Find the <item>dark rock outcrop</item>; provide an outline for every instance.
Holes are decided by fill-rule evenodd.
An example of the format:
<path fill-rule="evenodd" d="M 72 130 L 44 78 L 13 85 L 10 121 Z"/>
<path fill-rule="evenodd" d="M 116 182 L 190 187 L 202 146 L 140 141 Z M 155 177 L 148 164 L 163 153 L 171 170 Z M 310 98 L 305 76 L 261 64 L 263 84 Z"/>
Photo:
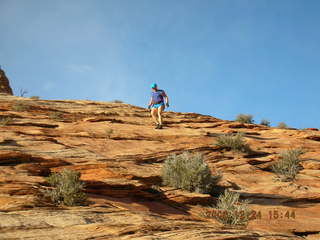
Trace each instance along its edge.
<path fill-rule="evenodd" d="M 9 80 L 6 76 L 5 72 L 1 69 L 0 70 L 0 94 L 4 94 L 13 95 L 13 92 L 11 87 L 10 86 Z"/>

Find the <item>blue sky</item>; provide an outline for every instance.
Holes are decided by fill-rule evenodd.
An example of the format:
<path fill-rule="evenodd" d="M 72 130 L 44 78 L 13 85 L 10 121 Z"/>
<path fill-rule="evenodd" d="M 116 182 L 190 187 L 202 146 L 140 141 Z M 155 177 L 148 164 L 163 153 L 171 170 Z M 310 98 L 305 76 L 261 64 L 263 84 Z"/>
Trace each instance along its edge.
<path fill-rule="evenodd" d="M 166 91 L 171 100 L 170 110 L 182 112 L 196 112 L 224 119 L 233 120 L 238 113 L 253 114 L 257 123 L 263 118 L 270 120 L 273 126 L 282 121 L 293 127 L 301 128 L 310 127 L 320 127 L 319 94 L 320 78 L 320 1 L 314 0 L 118 0 L 0 0 L 0 63 L 5 70 L 17 95 L 21 89 L 27 89 L 29 96 L 35 95 L 45 99 L 86 99 L 104 101 L 119 99 L 138 106 L 146 106 L 150 96 L 150 83 L 155 82 Z"/>

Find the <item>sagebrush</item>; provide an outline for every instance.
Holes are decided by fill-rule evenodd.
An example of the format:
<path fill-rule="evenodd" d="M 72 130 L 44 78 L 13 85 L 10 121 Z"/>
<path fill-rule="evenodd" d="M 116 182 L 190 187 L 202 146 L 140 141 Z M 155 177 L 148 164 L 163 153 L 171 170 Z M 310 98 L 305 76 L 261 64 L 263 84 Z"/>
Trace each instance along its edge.
<path fill-rule="evenodd" d="M 13 118 L 11 117 L 0 117 L 0 126 L 6 126 L 13 122 Z"/>
<path fill-rule="evenodd" d="M 16 102 L 12 107 L 12 109 L 11 107 L 12 111 L 21 112 L 30 110 L 30 106 L 25 104 L 26 103 L 20 102 Z"/>
<path fill-rule="evenodd" d="M 240 114 L 236 117 L 236 121 L 238 122 L 252 124 L 254 123 L 253 116 L 249 114 Z"/>
<path fill-rule="evenodd" d="M 246 142 L 244 138 L 242 133 L 238 133 L 236 134 L 228 135 L 224 135 L 218 136 L 216 142 L 216 146 L 221 147 L 219 148 L 230 150 L 236 152 L 242 152 L 246 153 L 250 152 L 250 148 L 248 144 Z"/>
<path fill-rule="evenodd" d="M 217 202 L 216 209 L 217 209 L 219 213 L 215 216 L 218 221 L 226 225 L 247 225 L 250 219 L 251 212 L 252 212 L 249 206 L 250 201 L 246 200 L 242 201 L 239 200 L 240 194 L 226 190 L 225 190 L 224 194 L 220 195 Z"/>
<path fill-rule="evenodd" d="M 280 155 L 280 158 L 272 167 L 273 172 L 278 176 L 281 181 L 294 181 L 299 171 L 300 163 L 301 160 L 300 157 L 303 153 L 304 155 L 304 150 L 300 149 L 291 149 L 284 152 Z"/>
<path fill-rule="evenodd" d="M 210 170 L 202 155 L 199 153 L 193 153 L 185 152 L 179 155 L 171 155 L 165 160 L 164 165 L 162 169 L 162 176 L 163 184 L 192 192 L 206 193 L 210 193 L 213 191 L 214 187 L 219 181 L 221 178 L 220 174 L 212 175 Z"/>
<path fill-rule="evenodd" d="M 45 191 L 44 194 L 51 198 L 52 202 L 58 205 L 61 204 L 69 206 L 81 205 L 85 203 L 86 199 L 86 194 L 83 192 L 84 188 L 84 183 L 80 179 L 80 173 L 71 169 L 64 169 L 58 173 L 53 173 L 46 179 L 52 188 Z"/>

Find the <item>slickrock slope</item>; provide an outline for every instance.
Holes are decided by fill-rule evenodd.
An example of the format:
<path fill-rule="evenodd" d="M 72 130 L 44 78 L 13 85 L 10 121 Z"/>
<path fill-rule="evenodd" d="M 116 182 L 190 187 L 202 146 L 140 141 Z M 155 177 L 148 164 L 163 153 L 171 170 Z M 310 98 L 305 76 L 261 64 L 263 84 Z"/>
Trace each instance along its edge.
<path fill-rule="evenodd" d="M 1 68 L 0 71 L 0 94 L 4 94 L 13 95 L 13 92 L 11 87 L 10 86 L 9 81 L 5 74 L 5 73 Z"/>
<path fill-rule="evenodd" d="M 155 130 L 145 109 L 121 103 L 109 103 L 86 101 L 54 101 L 36 100 L 0 95 L 0 119 L 8 119 L 12 121 L 1 121 L 0 130 L 0 239 L 164 239 L 240 239 L 245 240 L 266 239 L 320 239 L 320 132 L 313 130 L 288 130 L 224 121 L 208 116 L 191 113 L 165 112 L 166 127 L 162 130 Z M 251 200 L 250 207 L 261 214 L 261 219 L 252 220 L 246 229 L 226 228 L 214 220 L 203 218 L 200 213 L 209 204 L 215 204 L 218 194 L 214 196 L 186 192 L 168 187 L 154 187 L 161 185 L 160 172 L 164 160 L 169 154 L 187 151 L 203 153 L 212 171 L 221 171 L 223 178 L 216 192 L 227 188 L 240 193 L 243 199 Z M 90 204 L 82 207 L 55 207 L 48 202 L 40 201 L 38 197 L 40 189 L 47 187 L 45 177 L 52 171 L 58 171 L 63 168 L 72 168 L 81 172 L 81 179 L 85 181 Z M 276 161 L 282 151 L 300 146 L 307 151 L 303 156 L 302 169 L 294 183 L 275 181 L 270 165 Z M 254 153 L 248 155 L 222 151 L 215 147 L 215 140 L 220 134 L 242 132 Z M 270 220 L 268 211 L 278 211 L 279 218 Z M 286 211 L 295 212 L 295 219 L 283 217 Z"/>

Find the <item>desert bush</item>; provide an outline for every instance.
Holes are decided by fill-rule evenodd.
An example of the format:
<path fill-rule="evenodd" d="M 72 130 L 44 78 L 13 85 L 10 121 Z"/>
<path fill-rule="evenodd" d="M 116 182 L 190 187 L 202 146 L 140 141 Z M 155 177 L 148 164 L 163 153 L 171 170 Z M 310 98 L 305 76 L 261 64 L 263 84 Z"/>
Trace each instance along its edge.
<path fill-rule="evenodd" d="M 250 151 L 250 147 L 248 145 L 245 141 L 242 133 L 238 133 L 235 135 L 222 135 L 217 138 L 216 146 L 217 146 L 224 149 L 230 150 L 236 152 L 243 152 L 245 153 Z"/>
<path fill-rule="evenodd" d="M 39 100 L 41 98 L 38 96 L 31 96 L 30 99 L 35 100 Z"/>
<path fill-rule="evenodd" d="M 53 112 L 48 115 L 48 116 L 50 119 L 57 120 L 62 120 L 64 116 L 63 117 L 63 113 L 59 112 Z"/>
<path fill-rule="evenodd" d="M 251 213 L 251 209 L 249 207 L 249 203 L 251 203 L 247 200 L 241 201 L 239 200 L 240 194 L 226 190 L 225 190 L 224 194 L 220 195 L 217 202 L 216 209 L 217 209 L 219 213 L 215 217 L 218 221 L 226 225 L 247 225 L 250 218 Z"/>
<path fill-rule="evenodd" d="M 280 157 L 282 157 L 277 162 L 277 163 L 272 166 L 272 169 L 275 174 L 279 177 L 281 181 L 293 181 L 296 177 L 299 171 L 300 157 L 305 152 L 301 149 L 291 149 L 282 153 Z"/>
<path fill-rule="evenodd" d="M 12 111 L 22 112 L 24 111 L 28 111 L 30 108 L 30 106 L 25 104 L 26 103 L 20 102 L 16 102 L 12 107 Z"/>
<path fill-rule="evenodd" d="M 0 117 L 0 126 L 4 126 L 8 125 L 13 122 L 13 118 L 11 117 Z"/>
<path fill-rule="evenodd" d="M 288 126 L 286 123 L 282 122 L 280 122 L 277 127 L 281 129 L 285 129 L 289 127 Z"/>
<path fill-rule="evenodd" d="M 214 186 L 218 183 L 221 178 L 220 174 L 212 175 L 210 170 L 203 157 L 200 153 L 193 153 L 185 152 L 179 155 L 170 155 L 166 160 L 163 167 L 162 172 L 162 176 L 163 184 L 192 192 L 207 193 L 212 193 Z"/>
<path fill-rule="evenodd" d="M 237 122 L 244 123 L 252 124 L 254 123 L 253 116 L 248 114 L 239 114 L 236 119 Z"/>
<path fill-rule="evenodd" d="M 53 203 L 58 204 L 63 204 L 67 206 L 71 206 L 80 205 L 84 204 L 86 200 L 86 195 L 83 191 L 84 185 L 80 180 L 80 173 L 71 169 L 64 169 L 58 173 L 52 173 L 47 179 L 48 182 L 53 188 L 44 192 L 46 196 L 50 197 Z"/>
<path fill-rule="evenodd" d="M 262 125 L 270 127 L 270 121 L 266 120 L 267 119 L 262 119 L 260 123 Z"/>

